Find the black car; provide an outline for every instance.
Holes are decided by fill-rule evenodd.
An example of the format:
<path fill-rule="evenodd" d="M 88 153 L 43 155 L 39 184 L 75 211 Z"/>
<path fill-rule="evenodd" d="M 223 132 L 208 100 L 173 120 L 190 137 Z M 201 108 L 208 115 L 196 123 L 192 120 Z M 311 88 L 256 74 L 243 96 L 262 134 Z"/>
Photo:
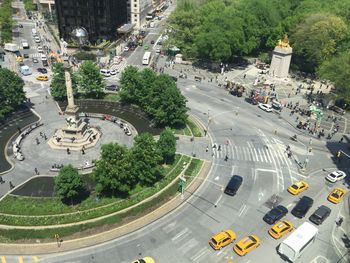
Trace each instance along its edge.
<path fill-rule="evenodd" d="M 115 85 L 114 84 L 106 86 L 106 88 L 105 89 L 109 91 L 116 91 L 120 89 Z"/>
<path fill-rule="evenodd" d="M 23 54 L 24 58 L 29 58 L 29 54 L 25 53 Z"/>
<path fill-rule="evenodd" d="M 322 205 L 309 217 L 309 220 L 317 225 L 318 225 L 322 224 L 325 219 L 330 215 L 331 211 L 331 209 L 329 207 Z"/>
<path fill-rule="evenodd" d="M 227 194 L 232 196 L 235 195 L 241 185 L 243 181 L 243 178 L 241 176 L 235 175 L 233 176 L 232 176 L 227 186 L 226 187 L 224 192 Z"/>
<path fill-rule="evenodd" d="M 37 71 L 43 74 L 46 74 L 47 73 L 47 69 L 43 68 L 38 68 Z"/>
<path fill-rule="evenodd" d="M 263 218 L 264 221 L 269 224 L 273 224 L 277 221 L 283 217 L 288 213 L 288 209 L 280 204 L 269 211 Z"/>
<path fill-rule="evenodd" d="M 313 204 L 313 199 L 309 198 L 311 197 L 303 196 L 298 202 L 295 206 L 291 212 L 293 215 L 299 218 L 300 218 L 304 217 Z"/>
<path fill-rule="evenodd" d="M 153 44 L 156 42 L 153 40 L 152 39 L 150 43 Z"/>

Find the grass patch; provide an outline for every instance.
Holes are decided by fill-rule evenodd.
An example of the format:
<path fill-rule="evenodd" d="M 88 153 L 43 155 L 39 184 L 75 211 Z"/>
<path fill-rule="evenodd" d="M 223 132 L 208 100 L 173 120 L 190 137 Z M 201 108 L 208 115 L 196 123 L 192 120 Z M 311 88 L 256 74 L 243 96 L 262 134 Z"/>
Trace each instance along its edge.
<path fill-rule="evenodd" d="M 142 204 L 130 210 L 119 215 L 115 215 L 95 222 L 82 225 L 67 227 L 63 228 L 59 228 L 36 230 L 15 229 L 5 230 L 0 230 L 0 242 L 9 242 L 19 240 L 25 240 L 42 239 L 53 242 L 54 238 L 54 234 L 58 234 L 62 237 L 70 236 L 76 233 L 79 233 L 79 236 L 85 236 L 89 234 L 89 230 L 95 227 L 95 229 L 96 233 L 99 229 L 96 228 L 100 228 L 99 232 L 105 231 L 116 227 L 124 222 L 131 221 L 128 219 L 133 219 L 136 217 L 152 211 L 170 199 L 177 191 L 178 185 L 175 183 L 163 192 L 156 198 Z"/>
<path fill-rule="evenodd" d="M 120 101 L 120 97 L 119 93 L 109 93 L 105 95 L 103 99 L 103 100 L 110 101 Z"/>
<path fill-rule="evenodd" d="M 196 123 L 189 119 L 187 121 L 187 125 L 191 131 L 193 135 L 193 136 L 198 137 L 202 137 L 202 133 L 200 129 L 197 125 Z"/>
<path fill-rule="evenodd" d="M 187 168 L 184 174 L 188 177 L 192 177 L 196 175 L 197 175 L 201 168 L 203 163 L 203 160 L 197 159 L 192 159 L 191 162 Z"/>
<path fill-rule="evenodd" d="M 171 167 L 169 165 L 165 170 L 168 172 L 164 178 L 152 187 L 142 189 L 142 190 L 126 199 L 114 199 L 112 203 L 106 205 L 83 211 L 76 210 L 71 214 L 42 215 L 42 211 L 50 211 L 48 205 L 55 206 L 54 200 L 50 200 L 53 202 L 42 202 L 45 206 L 44 208 L 37 206 L 32 206 L 32 209 L 26 208 L 28 199 L 32 205 L 35 204 L 31 198 L 21 199 L 23 198 L 18 198 L 16 207 L 18 209 L 22 209 L 31 214 L 23 217 L 24 211 L 20 210 L 16 211 L 17 215 L 0 215 L 0 224 L 8 225 L 29 226 L 41 226 L 59 224 L 64 224 L 83 221 L 96 218 L 116 212 L 136 204 L 160 191 L 176 178 L 181 172 L 183 168 L 183 164 L 190 161 L 190 157 L 186 156 L 177 157 L 176 165 Z M 90 198 L 91 205 L 96 205 L 96 200 Z M 40 213 L 32 213 L 35 211 L 41 212 L 41 216 L 37 215 Z M 57 199 L 55 199 L 58 204 L 62 203 Z M 7 202 L 7 206 L 11 203 Z M 35 197 L 34 201 L 38 199 Z"/>

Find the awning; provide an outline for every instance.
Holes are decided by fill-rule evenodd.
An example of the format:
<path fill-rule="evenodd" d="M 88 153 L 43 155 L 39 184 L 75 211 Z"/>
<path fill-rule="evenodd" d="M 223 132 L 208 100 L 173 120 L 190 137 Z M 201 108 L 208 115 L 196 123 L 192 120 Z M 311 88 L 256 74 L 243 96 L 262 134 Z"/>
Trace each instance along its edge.
<path fill-rule="evenodd" d="M 133 24 L 125 24 L 116 30 L 118 31 L 117 32 L 121 34 L 125 34 L 131 32 L 133 29 L 135 25 Z"/>

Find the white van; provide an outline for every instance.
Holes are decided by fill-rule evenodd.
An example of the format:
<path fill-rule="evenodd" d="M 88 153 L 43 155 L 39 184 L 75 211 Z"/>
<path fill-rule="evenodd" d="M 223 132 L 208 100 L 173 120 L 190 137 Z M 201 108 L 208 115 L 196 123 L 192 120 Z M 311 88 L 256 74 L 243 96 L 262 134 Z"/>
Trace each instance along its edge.
<path fill-rule="evenodd" d="M 41 60 L 43 61 L 47 60 L 47 56 L 43 54 L 41 54 Z"/>
<path fill-rule="evenodd" d="M 106 77 L 110 77 L 111 75 L 109 70 L 105 69 L 101 69 L 100 71 L 100 75 L 101 74 Z"/>

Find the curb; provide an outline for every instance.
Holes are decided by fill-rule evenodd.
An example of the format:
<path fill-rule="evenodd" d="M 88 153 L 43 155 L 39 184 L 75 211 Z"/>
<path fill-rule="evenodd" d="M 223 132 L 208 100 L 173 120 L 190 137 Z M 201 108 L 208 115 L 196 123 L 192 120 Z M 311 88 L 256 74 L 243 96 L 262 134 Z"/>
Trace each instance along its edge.
<path fill-rule="evenodd" d="M 150 224 L 181 207 L 192 195 L 200 186 L 205 181 L 200 179 L 205 178 L 212 165 L 211 162 L 204 161 L 198 174 L 187 187 L 183 197 L 179 193 L 169 201 L 152 212 L 129 223 L 108 231 L 103 232 L 95 235 L 71 240 L 63 241 L 58 248 L 57 242 L 46 243 L 42 244 L 8 244 L 2 243 L 0 246 L 0 253 L 6 255 L 21 254 L 26 255 L 64 252 L 89 247 L 121 237 L 140 229 Z"/>

